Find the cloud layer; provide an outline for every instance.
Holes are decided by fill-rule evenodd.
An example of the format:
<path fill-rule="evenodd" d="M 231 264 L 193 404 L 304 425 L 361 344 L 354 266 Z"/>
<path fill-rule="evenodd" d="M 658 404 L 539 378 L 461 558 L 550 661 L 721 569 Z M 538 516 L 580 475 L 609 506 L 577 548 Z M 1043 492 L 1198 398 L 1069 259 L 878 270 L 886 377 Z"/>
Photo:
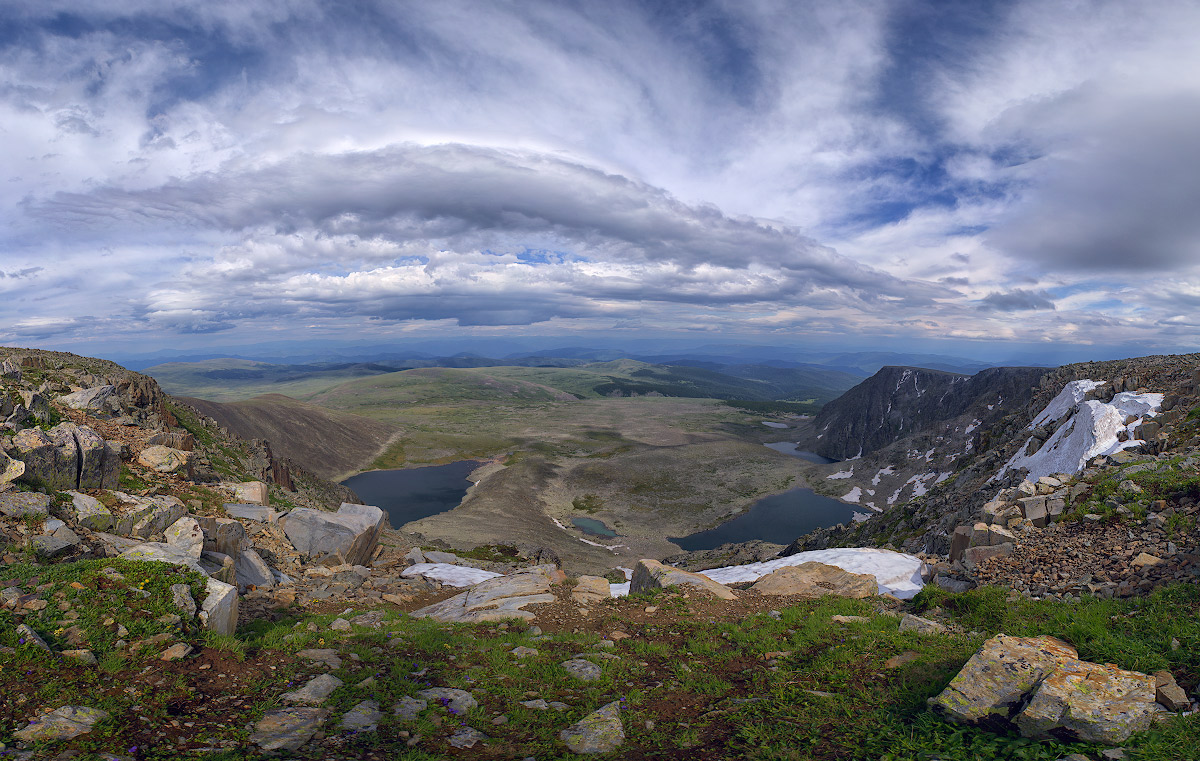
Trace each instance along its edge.
<path fill-rule="evenodd" d="M 1011 4 L 946 8 L 920 2 L 642 4 L 484 3 L 346 3 L 100 2 L 18 3 L 0 39 L 0 166 L 0 342 L 142 341 L 148 348 L 218 340 L 341 335 L 391 337 L 434 331 L 695 331 L 787 337 L 872 336 L 888 341 L 929 338 L 1112 344 L 1136 341 L 1160 351 L 1195 347 L 1194 305 L 1200 300 L 1200 141 L 1193 127 L 1200 113 L 1200 10 L 1179 3 Z"/>

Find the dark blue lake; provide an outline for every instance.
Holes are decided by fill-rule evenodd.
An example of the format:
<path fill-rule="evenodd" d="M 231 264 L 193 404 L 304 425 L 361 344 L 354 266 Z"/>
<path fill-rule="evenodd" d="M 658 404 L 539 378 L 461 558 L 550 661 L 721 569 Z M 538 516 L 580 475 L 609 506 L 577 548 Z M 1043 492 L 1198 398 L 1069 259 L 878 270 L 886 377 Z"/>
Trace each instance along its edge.
<path fill-rule="evenodd" d="M 403 524 L 446 511 L 458 506 L 472 483 L 466 477 L 482 464 L 476 461 L 461 461 L 445 465 L 396 470 L 382 470 L 363 473 L 344 480 L 342 484 L 354 490 L 366 504 L 375 505 L 385 511 L 393 528 L 400 528 Z"/>
<path fill-rule="evenodd" d="M 852 522 L 853 513 L 867 511 L 815 493 L 808 488 L 794 488 L 784 493 L 760 499 L 746 512 L 712 529 L 680 538 L 667 537 L 686 551 L 714 549 L 722 544 L 758 540 L 787 545 L 797 538 L 818 528 Z"/>

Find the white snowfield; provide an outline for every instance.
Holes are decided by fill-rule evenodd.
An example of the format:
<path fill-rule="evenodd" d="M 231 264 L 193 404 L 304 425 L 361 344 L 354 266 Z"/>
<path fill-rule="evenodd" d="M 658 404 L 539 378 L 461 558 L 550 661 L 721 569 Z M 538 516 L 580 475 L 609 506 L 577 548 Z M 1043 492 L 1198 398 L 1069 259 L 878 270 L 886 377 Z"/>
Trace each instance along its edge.
<path fill-rule="evenodd" d="M 871 574 L 876 577 L 881 594 L 890 593 L 901 599 L 910 599 L 924 587 L 921 574 L 922 560 L 914 556 L 887 550 L 868 548 L 840 548 L 806 552 L 762 562 L 703 570 L 702 574 L 722 584 L 754 581 L 780 568 L 814 561 L 836 566 L 850 572 Z M 501 575 L 489 571 L 441 563 L 424 563 L 411 566 L 403 572 L 402 576 L 423 576 L 437 580 L 448 586 L 467 587 Z M 630 583 L 626 582 L 621 584 L 610 584 L 610 593 L 615 597 L 628 595 Z"/>
<path fill-rule="evenodd" d="M 1144 443 L 1135 437 L 1135 431 L 1146 417 L 1152 417 L 1160 411 L 1164 394 L 1122 392 L 1115 395 L 1110 403 L 1082 399 L 1087 392 L 1101 385 L 1100 381 L 1083 380 L 1068 383 L 1063 389 L 1030 424 L 1029 429 L 1071 415 L 1037 451 L 1026 455 L 1027 442 L 990 480 L 997 480 L 1010 471 L 1027 469 L 1029 480 L 1060 473 L 1074 474 L 1080 471 L 1091 458 L 1112 453 Z M 1122 442 L 1117 436 L 1124 431 L 1128 439 Z"/>
<path fill-rule="evenodd" d="M 890 593 L 902 599 L 911 599 L 924 587 L 921 572 L 923 561 L 915 556 L 882 549 L 866 548 L 837 548 L 805 552 L 761 562 L 704 570 L 700 573 L 719 583 L 728 584 L 756 580 L 782 567 L 799 565 L 806 562 L 819 562 L 838 567 L 850 572 L 875 575 L 881 594 Z"/>

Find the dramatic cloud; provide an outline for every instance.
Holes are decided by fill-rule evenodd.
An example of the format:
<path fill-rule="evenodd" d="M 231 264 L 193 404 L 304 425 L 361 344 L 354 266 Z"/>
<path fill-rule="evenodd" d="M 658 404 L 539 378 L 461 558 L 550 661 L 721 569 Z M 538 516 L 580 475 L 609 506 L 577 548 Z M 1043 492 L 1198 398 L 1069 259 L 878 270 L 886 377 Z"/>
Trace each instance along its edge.
<path fill-rule="evenodd" d="M 1200 142 L 1193 127 L 1200 116 L 1200 9 L 1184 2 L 937 4 L 927 2 L 757 3 L 362 2 L 294 0 L 285 3 L 33 0 L 6 6 L 0 54 L 0 340 L 64 344 L 140 340 L 147 347 L 309 336 L 390 337 L 423 331 L 690 332 L 895 341 L 927 339 L 1140 345 L 1168 351 L 1197 344 L 1191 314 L 1200 293 Z"/>

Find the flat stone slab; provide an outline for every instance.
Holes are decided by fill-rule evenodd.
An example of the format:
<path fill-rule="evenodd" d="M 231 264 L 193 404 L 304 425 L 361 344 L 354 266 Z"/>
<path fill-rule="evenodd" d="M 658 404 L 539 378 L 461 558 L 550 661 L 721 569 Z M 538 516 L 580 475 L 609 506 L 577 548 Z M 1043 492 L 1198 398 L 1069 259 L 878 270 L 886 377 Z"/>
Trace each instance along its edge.
<path fill-rule="evenodd" d="M 108 718 L 109 714 L 102 710 L 88 707 L 64 706 L 36 718 L 26 728 L 12 733 L 15 738 L 28 742 L 70 739 L 90 732 L 96 723 Z"/>
<path fill-rule="evenodd" d="M 453 733 L 449 739 L 449 743 L 456 748 L 471 748 L 489 739 L 485 734 L 471 727 L 462 727 Z"/>
<path fill-rule="evenodd" d="M 250 736 L 250 741 L 264 750 L 298 750 L 322 727 L 330 715 L 330 711 L 326 709 L 307 707 L 293 707 L 268 710 L 256 725 L 255 732 Z"/>
<path fill-rule="evenodd" d="M 555 598 L 550 591 L 552 579 L 544 569 L 536 568 L 510 575 L 488 579 L 455 596 L 413 612 L 414 617 L 429 617 L 439 621 L 454 622 L 476 622 L 520 618 L 528 620 L 534 618 L 534 613 L 522 610 L 525 605 L 554 602 Z"/>
<path fill-rule="evenodd" d="M 0 494 L 0 513 L 8 517 L 19 518 L 27 515 L 42 516 L 48 516 L 51 499 L 49 495 L 33 492 L 15 492 Z"/>
<path fill-rule="evenodd" d="M 598 754 L 612 752 L 624 742 L 625 734 L 619 713 L 620 709 L 620 701 L 614 701 L 589 714 L 578 722 L 561 731 L 560 738 L 572 752 L 583 754 Z"/>
<path fill-rule="evenodd" d="M 341 728 L 346 731 L 375 731 L 382 716 L 378 702 L 371 700 L 364 700 L 352 707 L 343 717 L 341 723 Z"/>
<path fill-rule="evenodd" d="M 337 669 L 341 667 L 342 662 L 335 649 L 323 648 L 321 649 L 313 648 L 303 650 L 296 652 L 297 656 L 322 663 L 332 669 Z"/>
<path fill-rule="evenodd" d="M 478 703 L 470 693 L 460 689 L 452 688 L 432 688 L 417 692 L 418 696 L 433 704 L 440 704 L 447 708 L 451 713 L 461 714 L 477 707 Z"/>
<path fill-rule="evenodd" d="M 599 680 L 602 675 L 602 671 L 600 667 L 590 661 L 579 658 L 573 658 L 562 663 L 563 668 L 574 678 L 583 681 L 587 682 Z"/>
<path fill-rule="evenodd" d="M 416 719 L 422 711 L 426 710 L 428 706 L 428 701 L 414 698 L 407 696 L 403 696 L 396 704 L 393 709 L 393 715 L 405 721 L 411 721 Z"/>
<path fill-rule="evenodd" d="M 312 679 L 301 688 L 281 695 L 280 699 L 285 702 L 313 705 L 320 705 L 337 689 L 344 685 L 343 681 L 329 674 L 322 674 Z"/>

